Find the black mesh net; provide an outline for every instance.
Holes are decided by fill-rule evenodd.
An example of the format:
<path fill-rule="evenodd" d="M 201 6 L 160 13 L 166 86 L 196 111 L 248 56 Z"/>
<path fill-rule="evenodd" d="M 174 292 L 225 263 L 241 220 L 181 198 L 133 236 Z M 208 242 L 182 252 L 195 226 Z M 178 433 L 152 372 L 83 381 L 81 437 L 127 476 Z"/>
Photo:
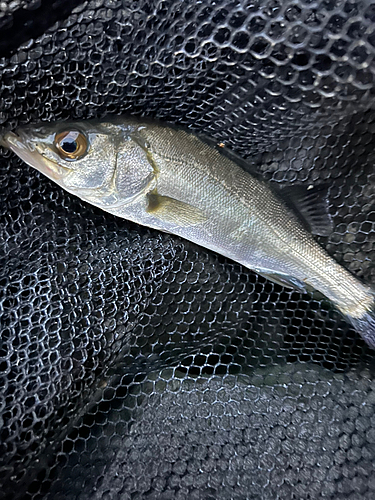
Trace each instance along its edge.
<path fill-rule="evenodd" d="M 375 495 L 375 401 L 374 354 L 328 302 L 313 295 L 291 292 L 262 278 L 232 262 L 178 238 L 142 228 L 99 211 L 68 194 L 4 150 L 0 165 L 0 323 L 0 499 L 194 499 L 373 499 Z M 225 143 L 256 167 L 270 182 L 301 183 L 324 181 L 330 186 L 329 201 L 335 229 L 329 238 L 318 239 L 328 252 L 365 282 L 375 283 L 374 135 L 375 131 L 375 4 L 367 0 L 305 0 L 201 1 L 111 0 L 75 1 L 0 1 L 0 120 L 4 131 L 32 121 L 99 117 L 130 112 L 180 124 Z"/>

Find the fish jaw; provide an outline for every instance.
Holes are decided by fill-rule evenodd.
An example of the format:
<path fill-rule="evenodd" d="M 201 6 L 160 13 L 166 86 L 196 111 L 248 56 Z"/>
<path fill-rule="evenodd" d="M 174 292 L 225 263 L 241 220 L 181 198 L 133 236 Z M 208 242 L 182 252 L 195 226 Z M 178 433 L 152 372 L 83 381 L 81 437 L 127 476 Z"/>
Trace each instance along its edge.
<path fill-rule="evenodd" d="M 59 165 L 55 162 L 45 157 L 42 151 L 38 151 L 37 146 L 19 131 L 19 133 L 9 132 L 4 135 L 2 139 L 2 144 L 7 147 L 23 160 L 25 163 L 39 171 L 52 180 L 58 183 L 70 170 Z"/>

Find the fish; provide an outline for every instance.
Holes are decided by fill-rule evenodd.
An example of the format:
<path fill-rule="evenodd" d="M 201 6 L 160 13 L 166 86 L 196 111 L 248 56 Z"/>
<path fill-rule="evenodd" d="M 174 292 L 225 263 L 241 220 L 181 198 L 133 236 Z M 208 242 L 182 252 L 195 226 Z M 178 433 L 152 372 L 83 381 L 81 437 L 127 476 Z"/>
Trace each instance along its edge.
<path fill-rule="evenodd" d="M 371 348 L 375 349 L 375 294 L 371 287 L 363 283 L 329 255 L 316 241 L 314 234 L 329 234 L 332 227 L 327 210 L 328 202 L 319 202 L 321 188 L 286 190 L 277 190 L 259 176 L 244 167 L 244 160 L 229 150 L 224 154 L 224 143 L 215 148 L 211 140 L 198 136 L 184 129 L 150 120 L 125 116 L 117 116 L 102 119 L 28 125 L 4 134 L 1 141 L 27 164 L 41 172 L 68 192 L 109 213 L 141 225 L 182 237 L 205 248 L 218 253 L 283 286 L 305 292 L 313 290 L 320 292 L 337 308 Z"/>

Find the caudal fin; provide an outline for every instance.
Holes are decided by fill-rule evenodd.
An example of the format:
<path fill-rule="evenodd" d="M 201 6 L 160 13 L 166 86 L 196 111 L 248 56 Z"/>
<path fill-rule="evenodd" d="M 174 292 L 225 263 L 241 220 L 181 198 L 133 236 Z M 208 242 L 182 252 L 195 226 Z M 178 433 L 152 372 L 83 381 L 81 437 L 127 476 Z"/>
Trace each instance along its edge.
<path fill-rule="evenodd" d="M 369 346 L 373 349 L 375 349 L 375 310 L 364 313 L 365 314 L 360 318 L 347 317 L 354 328 L 361 336 Z"/>

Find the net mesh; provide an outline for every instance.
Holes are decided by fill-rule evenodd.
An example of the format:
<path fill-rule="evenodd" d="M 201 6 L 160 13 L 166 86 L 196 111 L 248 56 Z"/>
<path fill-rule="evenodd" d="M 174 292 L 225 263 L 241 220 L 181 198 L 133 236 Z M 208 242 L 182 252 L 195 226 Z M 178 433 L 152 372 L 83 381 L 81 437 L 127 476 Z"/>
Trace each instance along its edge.
<path fill-rule="evenodd" d="M 375 493 L 375 386 L 373 353 L 325 299 L 285 289 L 226 259 L 173 236 L 158 233 L 101 212 L 66 193 L 4 150 L 0 162 L 0 498 L 7 499 L 283 499 L 373 500 Z M 269 181 L 286 184 L 327 182 L 334 232 L 319 241 L 335 259 L 367 283 L 375 284 L 374 136 L 375 130 L 375 2 L 357 0 L 277 1 L 96 0 L 87 2 L 14 1 L 0 1 L 0 120 L 3 132 L 25 123 L 130 113 L 177 123 L 222 142 L 242 156 Z"/>

